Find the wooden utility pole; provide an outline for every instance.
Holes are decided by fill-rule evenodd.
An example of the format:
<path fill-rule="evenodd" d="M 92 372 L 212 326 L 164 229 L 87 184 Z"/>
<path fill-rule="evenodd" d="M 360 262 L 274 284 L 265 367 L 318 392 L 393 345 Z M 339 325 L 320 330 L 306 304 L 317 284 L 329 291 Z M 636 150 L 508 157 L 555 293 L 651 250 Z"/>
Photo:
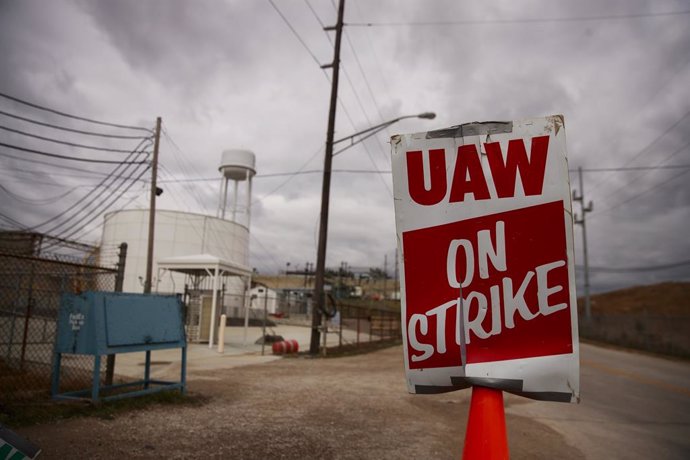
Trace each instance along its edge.
<path fill-rule="evenodd" d="M 331 95 L 324 163 L 319 231 L 315 277 L 314 304 L 312 311 L 312 329 L 309 353 L 313 356 L 319 355 L 320 329 L 322 317 L 321 312 L 324 308 L 325 294 L 324 296 L 326 254 L 329 208 L 331 173 L 333 150 L 339 75 L 341 39 L 343 26 L 344 8 L 345 0 L 339 0 L 337 24 L 333 27 L 326 27 L 325 30 L 335 30 L 334 59 L 332 63 L 324 66 L 333 68 Z"/>
<path fill-rule="evenodd" d="M 154 147 L 151 168 L 152 169 L 149 217 L 148 242 L 146 266 L 146 275 L 144 287 L 144 293 L 150 293 L 152 286 L 153 253 L 154 245 L 154 234 L 157 190 L 157 173 L 158 163 L 159 145 L 161 126 L 161 117 L 157 117 L 154 138 Z"/>

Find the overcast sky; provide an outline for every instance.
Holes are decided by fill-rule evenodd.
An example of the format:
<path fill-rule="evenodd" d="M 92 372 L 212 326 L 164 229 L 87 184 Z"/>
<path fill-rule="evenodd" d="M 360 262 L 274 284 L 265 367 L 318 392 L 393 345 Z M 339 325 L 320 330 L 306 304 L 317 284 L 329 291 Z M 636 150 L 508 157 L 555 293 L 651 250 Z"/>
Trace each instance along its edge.
<path fill-rule="evenodd" d="M 435 129 L 472 121 L 515 119 L 564 114 L 571 169 L 690 165 L 690 3 L 679 1 L 378 1 L 348 0 L 336 137 L 342 137 L 398 116 L 434 110 L 436 120 L 409 119 L 334 158 L 327 265 L 382 266 L 387 255 L 391 274 L 396 244 L 388 138 L 391 134 Z M 251 264 L 265 274 L 315 261 L 323 157 L 330 91 L 330 72 L 318 67 L 333 60 L 333 46 L 321 25 L 334 25 L 337 14 L 332 0 L 216 1 L 84 1 L 0 0 L 0 93 L 84 117 L 150 128 L 161 115 L 165 132 L 161 145 L 161 208 L 216 214 L 219 181 L 217 172 L 221 151 L 230 148 L 251 149 L 257 158 L 251 233 Z M 690 168 L 584 173 L 585 198 L 594 202 L 594 211 L 587 215 L 590 263 L 594 268 L 648 267 L 690 260 Z M 3 228 L 40 224 L 80 201 L 102 177 L 59 166 L 108 171 L 113 165 L 75 163 L 0 147 L 0 209 Z M 636 284 L 690 279 L 690 264 L 671 269 L 618 274 L 592 272 L 592 287 L 597 291 Z M 137 141 L 71 137 L 0 115 L 0 125 L 86 144 L 132 149 Z M 69 155 L 71 149 L 0 130 L 0 142 Z M 110 208 L 148 208 L 147 183 L 142 180 Z M 0 111 L 65 124 L 64 119 L 0 98 Z M 75 236 L 92 243 L 100 241 L 100 218 Z M 580 227 L 575 230 L 577 265 L 582 264 Z M 117 152 L 90 152 L 90 157 L 123 159 Z M 55 165 L 27 162 L 16 157 L 31 158 Z M 303 174 L 270 176 L 301 170 Z"/>

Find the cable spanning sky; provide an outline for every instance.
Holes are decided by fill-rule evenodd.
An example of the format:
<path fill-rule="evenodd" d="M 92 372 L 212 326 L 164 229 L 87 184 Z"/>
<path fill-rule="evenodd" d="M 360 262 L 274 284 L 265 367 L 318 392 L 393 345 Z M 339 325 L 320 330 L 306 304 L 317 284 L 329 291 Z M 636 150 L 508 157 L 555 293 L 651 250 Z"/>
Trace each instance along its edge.
<path fill-rule="evenodd" d="M 218 166 L 222 149 L 243 148 L 256 152 L 258 173 L 254 183 L 251 262 L 263 274 L 298 269 L 315 260 L 321 179 L 331 73 L 320 66 L 333 61 L 333 33 L 322 30 L 337 19 L 332 0 L 82 1 L 1 0 L 0 7 L 0 93 L 66 114 L 142 130 L 91 124 L 0 97 L 0 224 L 3 228 L 34 227 L 53 219 L 42 228 L 98 244 L 102 219 L 90 219 L 111 200 L 109 209 L 148 208 L 146 163 L 150 145 L 136 145 L 149 136 L 158 115 L 162 117 L 160 186 L 165 190 L 159 201 L 161 208 L 216 214 L 220 182 Z M 572 185 L 577 186 L 577 167 L 583 167 L 585 200 L 595 204 L 586 221 L 594 292 L 637 284 L 690 279 L 688 227 L 690 214 L 690 3 L 664 0 L 479 2 L 429 0 L 424 2 L 347 0 L 336 139 L 396 117 L 430 111 L 438 113 L 435 120 L 407 119 L 335 157 L 327 264 L 382 267 L 386 255 L 390 274 L 396 247 L 388 139 L 391 134 L 431 130 L 472 121 L 507 120 L 556 114 L 564 114 Z M 577 264 L 582 266 L 579 226 L 575 233 Z"/>

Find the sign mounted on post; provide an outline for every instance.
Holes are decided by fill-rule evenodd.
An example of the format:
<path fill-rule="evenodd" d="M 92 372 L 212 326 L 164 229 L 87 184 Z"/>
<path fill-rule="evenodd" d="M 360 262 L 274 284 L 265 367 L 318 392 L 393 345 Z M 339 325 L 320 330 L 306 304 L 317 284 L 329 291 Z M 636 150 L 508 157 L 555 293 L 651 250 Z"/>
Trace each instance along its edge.
<path fill-rule="evenodd" d="M 395 210 L 401 269 L 402 314 L 406 376 L 410 393 L 437 393 L 481 385 L 537 399 L 567 402 L 579 400 L 579 359 L 571 203 L 563 117 L 554 116 L 510 122 L 470 123 L 441 130 L 392 137 Z"/>

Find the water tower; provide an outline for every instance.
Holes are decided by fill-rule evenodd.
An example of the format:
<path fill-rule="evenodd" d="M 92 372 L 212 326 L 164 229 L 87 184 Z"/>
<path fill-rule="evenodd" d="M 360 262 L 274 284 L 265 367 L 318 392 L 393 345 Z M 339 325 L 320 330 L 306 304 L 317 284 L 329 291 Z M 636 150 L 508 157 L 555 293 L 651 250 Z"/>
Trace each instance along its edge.
<path fill-rule="evenodd" d="M 255 174 L 255 156 L 253 152 L 246 150 L 231 149 L 223 151 L 219 170 L 222 174 L 219 206 L 217 216 L 225 220 L 227 204 L 228 182 L 233 180 L 234 190 L 232 198 L 231 220 L 238 223 L 238 214 L 245 213 L 246 218 L 246 222 L 242 222 L 249 228 L 250 220 L 252 179 Z M 246 182 L 246 188 L 242 194 L 239 188 L 239 182 Z M 244 195 L 245 206 L 241 207 L 239 199 L 240 195 Z"/>

